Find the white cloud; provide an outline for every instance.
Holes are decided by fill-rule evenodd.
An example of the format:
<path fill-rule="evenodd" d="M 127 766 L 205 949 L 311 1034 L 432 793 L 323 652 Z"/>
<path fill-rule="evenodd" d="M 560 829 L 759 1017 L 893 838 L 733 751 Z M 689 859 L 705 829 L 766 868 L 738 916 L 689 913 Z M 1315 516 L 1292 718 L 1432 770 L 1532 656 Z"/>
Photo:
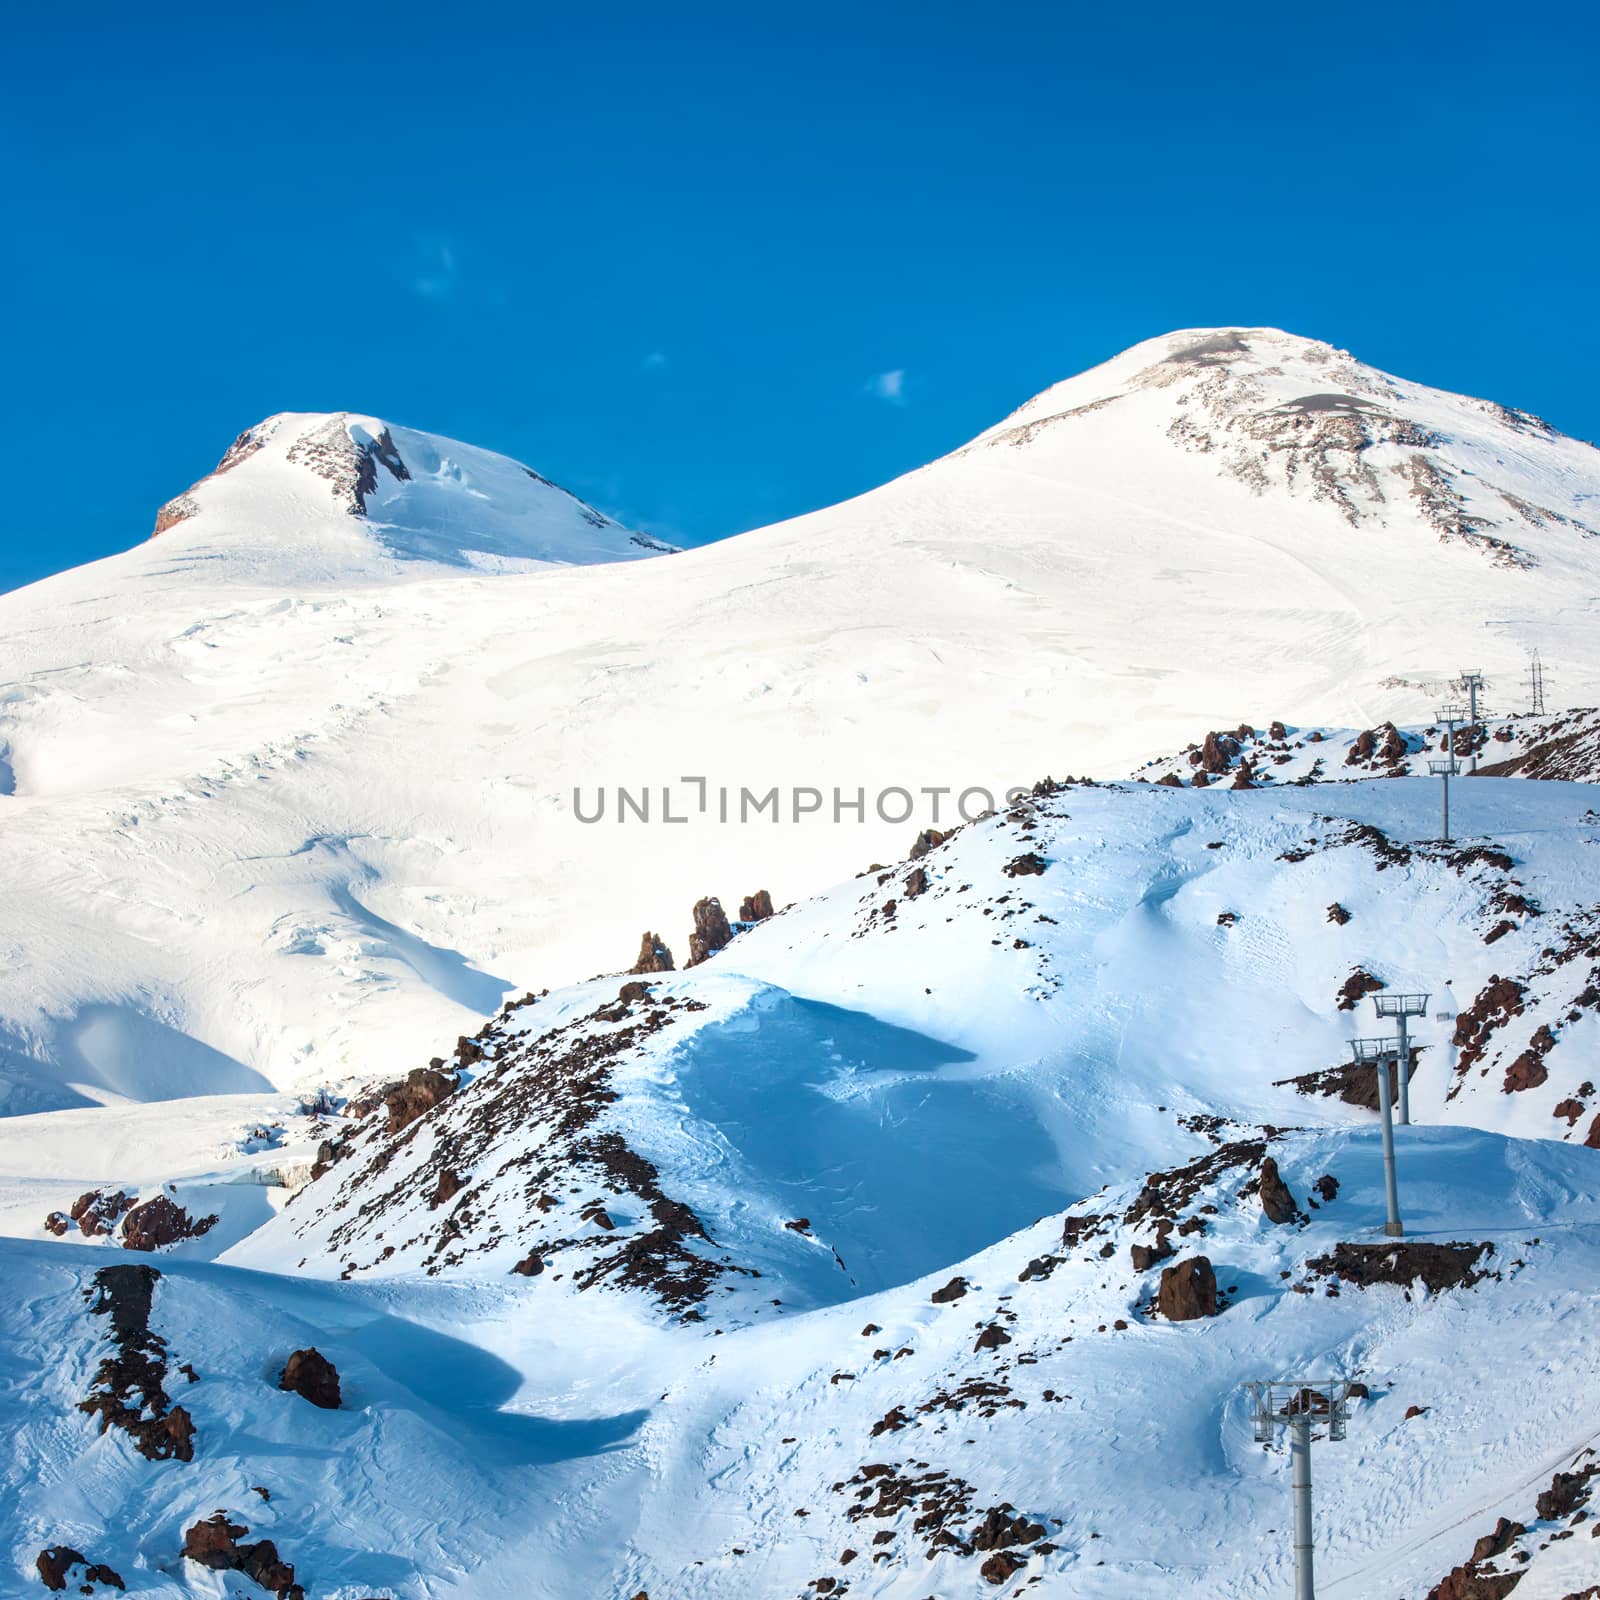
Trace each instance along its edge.
<path fill-rule="evenodd" d="M 890 404 L 904 406 L 907 402 L 905 387 L 906 372 L 902 369 L 893 369 L 876 375 L 865 385 L 865 392 Z"/>

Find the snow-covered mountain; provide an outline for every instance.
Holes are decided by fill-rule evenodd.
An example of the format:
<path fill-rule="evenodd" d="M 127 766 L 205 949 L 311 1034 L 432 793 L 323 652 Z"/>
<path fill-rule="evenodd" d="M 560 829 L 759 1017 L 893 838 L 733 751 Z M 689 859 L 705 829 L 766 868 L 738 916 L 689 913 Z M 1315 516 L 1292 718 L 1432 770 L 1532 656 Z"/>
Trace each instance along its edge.
<path fill-rule="evenodd" d="M 1593 1310 L 1600 1249 L 1600 1111 L 1591 1079 L 1600 1019 L 1600 817 L 1589 785 L 1482 778 L 1473 839 L 1431 843 L 1432 783 L 1378 780 L 1242 790 L 1132 783 L 1058 786 L 749 927 L 691 971 L 617 976 L 514 999 L 452 1048 L 419 1039 L 391 1076 L 341 1105 L 263 1098 L 0 1119 L 1 1220 L 0 1262 L 18 1292 L 0 1308 L 1 1536 L 19 1582 L 62 1546 L 152 1596 L 220 1592 L 185 1550 L 273 1540 L 269 1578 L 238 1593 L 550 1600 L 854 1595 L 859 1600 L 1063 1593 L 1127 1600 L 1179 1590 L 1260 1600 L 1289 1586 L 1287 1460 L 1252 1440 L 1246 1381 L 1297 1376 L 1353 1397 L 1346 1440 L 1314 1445 L 1320 1594 L 1376 1600 L 1568 1600 L 1599 1580 L 1600 1360 Z M 1382 1032 L 1368 994 L 1429 990 L 1397 1153 L 1406 1238 L 1387 1240 L 1374 1089 L 1341 1070 L 1349 1038 Z M 126 1202 L 179 1204 L 204 1231 L 151 1254 L 121 1252 Z M 336 1407 L 279 1387 L 293 1352 L 314 1349 L 335 1367 Z M 112 1404 L 130 1372 L 145 1383 L 143 1405 Z M 104 1275 L 153 1264 L 157 1280 Z"/>
<path fill-rule="evenodd" d="M 1173 333 L 1050 390 L 967 447 L 852 502 L 662 561 L 628 534 L 512 464 L 366 417 L 282 418 L 249 431 L 214 473 L 161 512 L 162 533 L 124 554 L 0 598 L 7 661 L 0 693 L 0 815 L 9 872 L 0 925 L 0 1058 L 11 1109 L 281 1085 L 384 1070 L 423 1037 L 467 1032 L 506 995 L 627 964 L 644 929 L 660 932 L 682 960 L 690 906 L 709 892 L 735 898 L 763 883 L 787 901 L 901 849 L 907 825 L 952 822 L 958 794 L 1030 782 L 1044 770 L 1113 774 L 1239 718 L 1347 728 L 1418 723 L 1457 669 L 1482 667 L 1504 706 L 1536 645 L 1562 703 L 1600 700 L 1594 534 L 1600 454 L 1525 415 L 1389 378 L 1330 346 L 1266 329 Z M 619 789 L 650 798 L 649 825 L 621 805 Z"/>
<path fill-rule="evenodd" d="M 212 472 L 159 508 L 153 534 L 164 542 L 146 556 L 168 570 L 207 562 L 228 583 L 269 580 L 301 587 L 411 574 L 411 563 L 480 572 L 525 571 L 547 564 L 588 564 L 669 552 L 672 547 L 629 531 L 520 463 L 478 448 L 351 413 L 276 415 L 240 434 Z"/>

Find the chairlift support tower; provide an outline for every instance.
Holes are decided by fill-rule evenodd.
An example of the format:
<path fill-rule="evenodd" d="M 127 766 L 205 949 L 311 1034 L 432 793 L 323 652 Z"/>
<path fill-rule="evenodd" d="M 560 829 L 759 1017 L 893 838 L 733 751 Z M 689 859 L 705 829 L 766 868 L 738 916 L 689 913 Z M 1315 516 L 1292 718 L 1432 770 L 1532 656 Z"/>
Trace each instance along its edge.
<path fill-rule="evenodd" d="M 1475 774 L 1478 768 L 1478 743 L 1479 697 L 1485 686 L 1485 679 L 1480 669 L 1462 671 L 1460 682 L 1469 695 L 1469 741 L 1470 773 Z"/>
<path fill-rule="evenodd" d="M 1350 1383 L 1343 1380 L 1329 1381 L 1281 1379 L 1250 1382 L 1244 1386 L 1251 1393 L 1254 1436 L 1259 1443 L 1270 1444 L 1281 1426 L 1289 1432 L 1293 1505 L 1295 1600 L 1315 1600 L 1310 1451 L 1314 1424 L 1326 1425 L 1328 1440 L 1338 1442 L 1346 1437 Z"/>
<path fill-rule="evenodd" d="M 1404 994 L 1377 994 L 1373 996 L 1376 1013 L 1379 1018 L 1394 1018 L 1398 1028 L 1398 1050 L 1399 1064 L 1397 1072 L 1398 1100 L 1398 1121 L 1403 1126 L 1410 1126 L 1409 1097 L 1410 1051 L 1408 1035 L 1408 1018 L 1426 1016 L 1429 993 L 1408 993 Z"/>
<path fill-rule="evenodd" d="M 1398 1040 L 1391 1038 L 1365 1038 L 1351 1041 L 1352 1058 L 1357 1065 L 1375 1064 L 1382 1131 L 1382 1143 L 1386 1204 L 1385 1235 L 1391 1237 L 1403 1237 L 1404 1231 L 1399 1212 L 1393 1129 L 1393 1116 L 1388 1068 L 1389 1059 L 1397 1057 Z"/>

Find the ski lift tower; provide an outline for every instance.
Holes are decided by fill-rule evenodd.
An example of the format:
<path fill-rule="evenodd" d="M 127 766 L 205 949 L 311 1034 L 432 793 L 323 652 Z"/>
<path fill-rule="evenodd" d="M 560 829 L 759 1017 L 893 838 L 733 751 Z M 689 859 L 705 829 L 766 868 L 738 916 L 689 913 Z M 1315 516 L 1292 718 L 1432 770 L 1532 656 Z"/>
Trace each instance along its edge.
<path fill-rule="evenodd" d="M 1376 1069 L 1377 1087 L 1382 1130 L 1382 1144 L 1387 1214 L 1384 1232 L 1389 1237 L 1401 1237 L 1405 1234 L 1398 1207 L 1390 1081 L 1388 1067 L 1390 1060 L 1397 1058 L 1398 1040 L 1393 1038 L 1368 1038 L 1351 1040 L 1352 1058 L 1357 1065 L 1374 1065 Z"/>
<path fill-rule="evenodd" d="M 1398 1030 L 1398 1119 L 1401 1125 L 1410 1125 L 1409 1101 L 1410 1051 L 1408 1036 L 1408 1017 L 1425 1017 L 1430 996 L 1426 993 L 1375 994 L 1373 998 L 1377 1016 L 1381 1018 L 1391 1017 L 1395 1019 Z"/>
<path fill-rule="evenodd" d="M 1349 1382 L 1281 1379 L 1246 1383 L 1251 1396 L 1255 1440 L 1269 1445 L 1281 1426 L 1289 1430 L 1292 1483 L 1295 1575 L 1295 1600 L 1315 1600 L 1313 1561 L 1314 1549 L 1311 1492 L 1310 1451 L 1315 1424 L 1326 1425 L 1326 1439 L 1337 1442 L 1346 1438 L 1349 1394 Z"/>
<path fill-rule="evenodd" d="M 1485 685 L 1484 675 L 1480 669 L 1462 671 L 1460 682 L 1469 695 L 1469 773 L 1476 774 L 1478 767 L 1478 728 L 1480 697 Z"/>

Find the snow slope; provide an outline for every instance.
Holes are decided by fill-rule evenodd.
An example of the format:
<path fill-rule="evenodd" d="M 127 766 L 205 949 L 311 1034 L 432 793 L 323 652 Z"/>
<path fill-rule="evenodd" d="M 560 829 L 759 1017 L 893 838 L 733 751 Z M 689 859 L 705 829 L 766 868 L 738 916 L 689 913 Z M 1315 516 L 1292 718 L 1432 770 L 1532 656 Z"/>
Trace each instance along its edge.
<path fill-rule="evenodd" d="M 399 1069 L 447 1054 L 461 1084 L 431 1107 L 380 1098 L 307 1123 L 282 1101 L 183 1104 L 92 1108 L 0 1123 L 0 1170 L 56 1174 L 79 1143 L 101 1153 L 84 1177 L 121 1184 L 160 1174 L 142 1140 L 166 1144 L 186 1204 L 210 1209 L 235 1175 L 316 1146 L 320 1173 L 248 1230 L 134 1259 L 104 1239 L 0 1238 L 9 1295 L 0 1310 L 0 1535 L 19 1586 L 39 1549 L 65 1541 L 151 1596 L 220 1592 L 179 1554 L 185 1529 L 218 1507 L 276 1545 L 314 1600 L 612 1596 L 675 1600 L 851 1594 L 857 1600 L 1051 1593 L 1131 1600 L 1176 1589 L 1260 1600 L 1289 1586 L 1287 1461 L 1252 1442 L 1243 1382 L 1271 1375 L 1362 1381 L 1346 1441 L 1315 1446 L 1321 1594 L 1419 1600 L 1505 1516 L 1523 1524 L 1524 1597 L 1561 1600 L 1600 1578 L 1593 1522 L 1537 1512 L 1538 1497 L 1600 1446 L 1594 1286 L 1600 1267 L 1600 1151 L 1588 1147 L 1600 977 L 1600 821 L 1589 785 L 1482 778 L 1472 786 L 1472 837 L 1430 845 L 1433 783 L 1401 779 L 1270 789 L 1057 785 L 938 844 L 757 923 L 695 969 L 519 996 L 453 1049 L 417 1037 Z M 1469 1246 L 1478 1281 L 1430 1291 L 1409 1280 L 1367 1286 L 1329 1262 L 1341 1245 L 1383 1244 L 1380 1140 L 1370 1111 L 1287 1080 L 1339 1065 L 1350 1037 L 1383 1031 L 1370 1012 L 1338 1005 L 1355 969 L 1395 989 L 1434 992 L 1398 1151 L 1408 1244 Z M 149 1461 L 79 1412 L 109 1332 L 80 1295 L 100 1267 L 133 1259 L 157 1265 L 151 1327 L 165 1341 L 166 1393 L 194 1419 L 194 1460 Z M 1167 1232 L 1177 1259 L 1204 1252 L 1224 1294 L 1219 1315 L 1182 1322 L 1151 1314 L 1160 1271 L 1133 1258 Z M 327 1413 L 275 1387 L 287 1354 L 310 1344 L 338 1366 L 345 1402 Z M 1543 1080 L 1507 1091 L 1505 1077 L 1544 1025 Z M 1275 1226 L 1260 1198 L 1269 1153 L 1297 1212 Z M 1506 977 L 1525 985 L 1519 1000 L 1462 1024 L 1484 991 Z M 237 1148 L 259 1120 L 283 1124 L 281 1150 Z"/>
<path fill-rule="evenodd" d="M 238 1093 L 389 1068 L 421 1037 L 462 1032 L 507 994 L 626 964 L 648 926 L 683 953 L 688 907 L 708 891 L 733 899 L 764 883 L 784 901 L 901 850 L 908 826 L 953 818 L 953 791 L 1030 782 L 1046 769 L 1111 773 L 1241 716 L 1350 728 L 1421 717 L 1429 695 L 1464 664 L 1481 666 L 1502 691 L 1537 642 L 1564 699 L 1600 699 L 1594 531 L 1600 456 L 1522 414 L 1393 379 L 1326 345 L 1266 329 L 1172 333 L 1047 392 L 968 447 L 849 503 L 664 561 L 614 559 L 648 551 L 509 464 L 363 418 L 274 419 L 260 447 L 183 496 L 199 508 L 136 550 L 0 599 L 7 658 L 0 701 L 8 891 L 0 917 L 0 1067 L 13 1111 L 207 1089 Z M 888 787 L 910 791 L 911 822 L 880 820 L 873 799 Z M 618 788 L 649 792 L 652 821 L 618 820 Z M 782 816 L 739 814 L 741 787 L 763 797 L 777 785 Z M 523 559 L 603 562 L 512 571 Z"/>

